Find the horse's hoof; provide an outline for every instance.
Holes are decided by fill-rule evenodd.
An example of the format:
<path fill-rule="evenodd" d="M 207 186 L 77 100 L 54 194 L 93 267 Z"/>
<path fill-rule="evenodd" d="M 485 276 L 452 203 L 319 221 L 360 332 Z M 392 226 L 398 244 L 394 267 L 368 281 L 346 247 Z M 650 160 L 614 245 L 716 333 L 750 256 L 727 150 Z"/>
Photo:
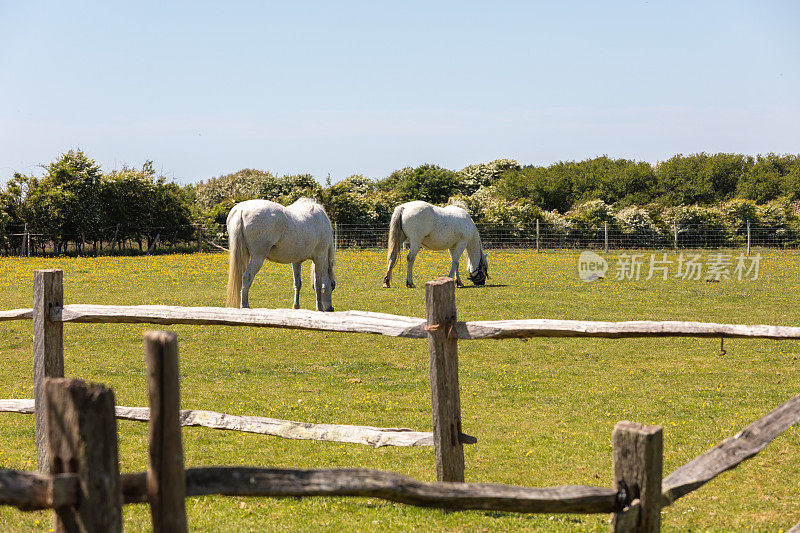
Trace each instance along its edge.
<path fill-rule="evenodd" d="M 416 288 L 416 287 L 413 283 L 407 282 L 406 281 L 406 286 L 409 288 Z"/>
<path fill-rule="evenodd" d="M 384 282 L 382 286 L 384 288 L 390 288 L 390 284 L 385 282 Z"/>
<path fill-rule="evenodd" d="M 456 280 L 456 282 L 455 282 L 457 287 L 464 287 L 464 285 L 460 280 Z"/>

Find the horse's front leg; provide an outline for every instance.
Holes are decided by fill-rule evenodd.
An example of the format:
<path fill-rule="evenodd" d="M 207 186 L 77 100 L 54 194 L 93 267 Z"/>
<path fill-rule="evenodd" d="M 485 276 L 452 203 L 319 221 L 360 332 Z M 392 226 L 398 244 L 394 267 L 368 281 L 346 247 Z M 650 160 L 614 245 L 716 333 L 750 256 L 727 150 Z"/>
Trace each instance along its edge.
<path fill-rule="evenodd" d="M 421 243 L 416 243 L 410 242 L 409 244 L 410 250 L 407 256 L 407 276 L 406 283 L 407 287 L 411 288 L 415 288 L 413 281 L 413 265 L 416 257 L 419 252 L 421 247 Z"/>
<path fill-rule="evenodd" d="M 451 267 L 449 277 L 455 280 L 455 284 L 460 287 L 464 286 L 460 279 L 458 270 L 459 266 L 459 260 L 465 249 L 467 243 L 459 243 L 448 250 L 451 257 Z"/>
<path fill-rule="evenodd" d="M 241 304 L 241 308 L 249 308 L 249 290 L 252 284 L 254 277 L 263 265 L 265 258 L 263 257 L 253 255 L 242 277 Z"/>
<path fill-rule="evenodd" d="M 299 309 L 300 307 L 299 298 L 300 300 L 300 291 L 302 286 L 301 271 L 302 262 L 296 262 L 292 263 L 292 267 L 294 286 L 294 294 L 293 309 Z"/>

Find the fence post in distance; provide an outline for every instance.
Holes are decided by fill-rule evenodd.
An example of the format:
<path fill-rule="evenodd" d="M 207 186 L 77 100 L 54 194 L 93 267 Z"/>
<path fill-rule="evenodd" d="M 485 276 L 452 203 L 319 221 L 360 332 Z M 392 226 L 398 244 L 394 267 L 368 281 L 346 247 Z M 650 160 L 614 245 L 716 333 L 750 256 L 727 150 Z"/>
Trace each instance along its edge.
<path fill-rule="evenodd" d="M 678 249 L 678 235 L 677 226 L 675 222 L 673 222 L 673 231 L 674 249 L 676 253 Z"/>
<path fill-rule="evenodd" d="M 750 221 L 748 218 L 747 223 L 747 254 L 745 255 L 750 255 L 751 249 L 751 230 Z"/>

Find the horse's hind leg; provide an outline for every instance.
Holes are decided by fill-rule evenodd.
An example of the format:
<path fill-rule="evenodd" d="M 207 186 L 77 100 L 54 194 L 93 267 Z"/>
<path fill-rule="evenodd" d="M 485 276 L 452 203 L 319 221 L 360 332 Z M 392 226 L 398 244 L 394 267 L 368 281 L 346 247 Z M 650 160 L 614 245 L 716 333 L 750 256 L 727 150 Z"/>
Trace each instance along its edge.
<path fill-rule="evenodd" d="M 249 290 L 252 284 L 255 275 L 259 271 L 263 264 L 265 257 L 255 255 L 251 255 L 250 261 L 242 277 L 241 304 L 242 308 L 249 308 Z"/>
<path fill-rule="evenodd" d="M 302 286 L 301 273 L 301 262 L 295 262 L 297 263 L 292 263 L 292 267 L 294 284 L 294 296 L 293 309 L 300 309 L 299 297 L 300 299 L 300 291 Z"/>
<path fill-rule="evenodd" d="M 407 274 L 406 285 L 410 288 L 414 288 L 415 286 L 413 282 L 413 265 L 416 257 L 419 252 L 421 247 L 421 243 L 416 243 L 409 241 L 410 250 L 407 256 Z"/>
<path fill-rule="evenodd" d="M 399 250 L 394 250 L 390 255 L 388 261 L 387 271 L 385 276 L 383 280 L 383 288 L 388 288 L 390 287 L 392 271 L 396 263 L 399 254 Z"/>
<path fill-rule="evenodd" d="M 466 242 L 458 243 L 454 246 L 449 249 L 450 256 L 452 261 L 451 268 L 449 275 L 450 278 L 454 279 L 457 286 L 462 287 L 463 283 L 461 282 L 458 270 L 459 266 L 459 262 L 460 258 L 464 251 L 466 247 Z"/>

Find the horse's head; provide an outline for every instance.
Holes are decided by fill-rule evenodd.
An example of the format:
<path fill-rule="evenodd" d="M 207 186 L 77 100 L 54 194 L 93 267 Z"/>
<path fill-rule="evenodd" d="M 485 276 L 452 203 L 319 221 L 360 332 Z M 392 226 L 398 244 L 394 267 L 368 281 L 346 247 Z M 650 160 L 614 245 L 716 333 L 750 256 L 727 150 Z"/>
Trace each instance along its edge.
<path fill-rule="evenodd" d="M 472 284 L 479 286 L 483 286 L 485 282 L 489 277 L 488 272 L 488 264 L 485 253 L 481 252 L 481 257 L 478 264 L 476 268 L 468 273 L 468 279 L 474 283 Z"/>

